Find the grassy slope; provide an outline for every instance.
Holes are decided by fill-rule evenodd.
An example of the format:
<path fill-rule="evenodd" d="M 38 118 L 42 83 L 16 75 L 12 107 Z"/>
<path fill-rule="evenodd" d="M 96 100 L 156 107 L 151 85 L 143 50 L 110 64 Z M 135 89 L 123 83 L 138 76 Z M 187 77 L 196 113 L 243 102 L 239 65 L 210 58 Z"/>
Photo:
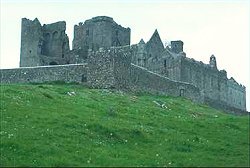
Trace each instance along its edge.
<path fill-rule="evenodd" d="M 42 84 L 40 85 L 0 85 L 1 89 L 1 129 L 0 133 L 1 139 L 1 155 L 0 166 L 143 166 L 249 166 L 249 118 L 245 116 L 235 116 L 223 113 L 208 107 L 195 104 L 186 99 L 144 94 L 138 95 L 127 94 L 120 92 L 111 92 L 107 90 L 88 89 L 78 85 Z M 168 108 L 162 108 L 153 103 L 154 100 L 164 102 Z M 70 96 L 66 93 L 74 91 L 76 95 Z"/>

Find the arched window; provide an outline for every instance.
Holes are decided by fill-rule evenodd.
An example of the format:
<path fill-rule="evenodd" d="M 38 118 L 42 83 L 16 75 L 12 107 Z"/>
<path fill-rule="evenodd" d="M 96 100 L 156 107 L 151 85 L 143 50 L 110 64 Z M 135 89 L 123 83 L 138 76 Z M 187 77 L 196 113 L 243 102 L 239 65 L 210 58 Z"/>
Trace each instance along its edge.
<path fill-rule="evenodd" d="M 50 39 L 50 33 L 46 33 L 45 36 L 45 41 L 49 41 Z"/>
<path fill-rule="evenodd" d="M 53 33 L 53 39 L 57 39 L 58 37 L 58 32 L 56 31 L 54 32 Z"/>

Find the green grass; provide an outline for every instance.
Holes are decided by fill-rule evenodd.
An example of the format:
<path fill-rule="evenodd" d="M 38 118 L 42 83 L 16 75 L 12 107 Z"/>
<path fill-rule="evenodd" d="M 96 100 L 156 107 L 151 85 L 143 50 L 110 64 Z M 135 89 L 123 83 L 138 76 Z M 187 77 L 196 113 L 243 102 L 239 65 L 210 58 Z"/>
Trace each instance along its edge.
<path fill-rule="evenodd" d="M 1 140 L 0 150 L 1 150 L 0 166 L 117 166 L 222 166 L 249 166 L 249 116 L 238 116 L 227 114 L 206 106 L 196 104 L 186 99 L 146 94 L 139 94 L 125 93 L 113 90 L 91 89 L 75 84 L 60 84 L 37 84 L 1 85 L 1 128 L 0 132 Z M 163 108 L 157 105 L 153 101 L 164 103 L 168 108 Z M 70 95 L 66 92 L 75 92 L 75 95 Z"/>

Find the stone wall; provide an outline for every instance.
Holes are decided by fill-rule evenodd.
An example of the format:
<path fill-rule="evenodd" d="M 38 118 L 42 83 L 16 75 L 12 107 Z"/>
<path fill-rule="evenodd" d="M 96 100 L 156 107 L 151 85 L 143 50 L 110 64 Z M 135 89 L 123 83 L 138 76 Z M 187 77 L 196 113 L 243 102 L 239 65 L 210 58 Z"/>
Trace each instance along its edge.
<path fill-rule="evenodd" d="M 137 91 L 143 91 L 162 94 L 166 95 L 179 96 L 185 97 L 190 99 L 196 102 L 198 102 L 202 103 L 203 101 L 203 96 L 199 89 L 193 85 L 187 83 L 170 80 L 171 79 L 162 76 L 146 69 L 142 67 L 132 64 L 131 69 L 131 89 Z"/>
<path fill-rule="evenodd" d="M 246 110 L 246 102 L 245 95 L 246 95 L 245 90 L 243 86 L 238 84 L 234 79 L 227 79 L 227 73 L 224 69 L 219 71 L 216 67 L 209 64 L 205 64 L 202 62 L 196 61 L 192 59 L 185 57 L 179 54 L 174 54 L 170 55 L 165 53 L 159 61 L 158 59 L 158 63 L 161 70 L 157 70 L 153 69 L 153 71 L 157 73 L 170 78 L 170 79 L 185 82 L 192 84 L 200 89 L 204 93 L 205 101 L 207 100 L 210 105 L 217 103 L 216 107 L 226 107 L 224 106 L 232 107 L 243 110 Z"/>
<path fill-rule="evenodd" d="M 99 51 L 89 51 L 87 62 L 88 62 L 88 84 L 93 87 L 96 88 L 110 88 L 125 89 L 129 87 L 129 80 L 130 76 L 129 75 L 131 63 L 131 53 L 130 46 L 121 47 L 111 47 L 110 49 L 106 50 L 102 48 L 99 49 Z"/>
<path fill-rule="evenodd" d="M 71 82 L 75 82 L 79 83 L 86 82 L 87 71 L 87 67 L 86 64 L 76 64 L 72 65 L 59 65 L 53 66 L 33 67 L 20 68 L 12 69 L 0 69 L 1 78 L 0 83 L 8 83 L 6 84 L 13 83 L 38 83 L 43 82 L 60 81 Z"/>
<path fill-rule="evenodd" d="M 156 73 L 166 77 L 172 80 L 177 81 L 189 83 L 199 88 L 204 95 L 204 99 L 209 105 L 217 108 L 230 110 L 237 109 L 242 111 L 246 110 L 246 94 L 245 87 L 237 83 L 233 78 L 229 79 L 227 77 L 227 72 L 224 70 L 217 70 L 216 59 L 214 55 L 211 56 L 209 64 L 204 64 L 203 62 L 192 59 L 186 57 L 186 55 L 183 51 L 183 42 L 179 41 L 172 41 L 171 49 L 166 47 L 163 51 L 155 54 L 157 55 L 156 60 L 152 57 L 144 56 L 149 54 L 148 50 L 145 52 L 142 46 L 145 46 L 145 43 L 141 42 L 138 44 L 133 46 L 132 62 L 137 65 L 144 67 L 149 70 Z M 160 41 L 159 35 L 155 35 L 157 40 L 155 41 Z M 157 46 L 161 47 L 162 43 Z M 146 61 L 142 62 L 146 57 Z M 155 51 L 157 48 L 155 46 Z"/>
<path fill-rule="evenodd" d="M 242 110 L 245 110 L 246 108 L 246 91 L 245 86 L 239 85 L 233 78 L 229 78 L 231 79 L 227 80 L 227 85 L 228 89 L 227 96 L 227 103 L 232 106 L 238 108 Z"/>
<path fill-rule="evenodd" d="M 88 78 L 87 76 L 88 85 L 94 88 L 113 88 L 114 86 L 115 81 L 114 72 L 114 60 L 112 52 L 115 52 L 112 50 L 104 50 L 101 48 L 100 47 L 99 51 L 89 51 L 87 62 L 88 64 Z"/>
<path fill-rule="evenodd" d="M 113 88 L 125 90 L 149 92 L 152 93 L 157 93 L 167 95 L 178 96 L 182 96 L 188 98 L 197 102 L 203 102 L 203 96 L 198 88 L 193 85 L 187 83 L 175 81 L 169 79 L 158 74 L 152 72 L 142 67 L 132 64 L 131 65 L 131 61 L 134 50 L 134 46 L 127 46 L 123 47 L 114 47 L 107 50 L 92 51 L 89 53 L 88 64 L 88 81 L 89 85 L 95 88 Z"/>
<path fill-rule="evenodd" d="M 207 98 L 209 97 L 204 97 L 204 103 L 208 105 L 217 109 L 218 109 L 231 113 L 239 115 L 238 114 L 244 115 L 245 114 L 250 114 L 250 113 L 245 110 L 247 109 L 241 108 L 235 107 L 235 106 L 230 104 L 227 102 L 217 101 L 213 99 Z"/>
<path fill-rule="evenodd" d="M 130 73 L 131 69 L 131 65 L 132 53 L 133 51 L 131 46 L 127 46 L 123 47 L 115 47 L 114 50 L 113 54 L 114 62 L 114 71 L 115 83 L 115 87 L 121 89 L 129 89 L 131 84 L 130 82 L 131 80 L 131 75 Z"/>
<path fill-rule="evenodd" d="M 87 64 L 76 64 L 51 66 L 24 68 L 0 70 L 1 74 L 1 83 L 31 83 L 53 81 L 59 81 L 85 83 L 92 88 L 113 88 L 138 92 L 139 91 L 161 94 L 165 95 L 180 96 L 188 98 L 196 102 L 205 103 L 216 108 L 231 111 L 242 112 L 246 110 L 245 105 L 245 88 L 241 86 L 235 81 L 232 79 L 227 81 L 226 72 L 224 71 L 219 71 L 210 67 L 203 67 L 208 65 L 181 56 L 170 58 L 174 64 L 169 64 L 165 67 L 165 62 L 159 66 L 168 71 L 170 77 L 179 74 L 180 82 L 165 76 L 165 77 L 158 72 L 154 72 L 142 67 L 131 63 L 132 59 L 137 49 L 135 46 L 123 46 L 121 47 L 112 47 L 106 50 L 101 48 L 97 51 L 88 50 Z M 170 57 L 161 57 L 161 62 Z M 234 95 L 228 96 L 231 91 Z"/>
<path fill-rule="evenodd" d="M 205 64 L 201 62 L 198 62 L 188 58 L 182 58 L 181 65 L 180 63 L 181 71 L 181 81 L 187 82 L 192 84 L 204 91 L 205 97 L 210 103 L 212 99 L 214 102 L 218 102 L 224 106 L 225 105 L 229 105 L 227 106 L 232 107 L 243 110 L 246 110 L 245 95 L 245 90 L 243 86 L 238 84 L 235 80 L 227 78 L 227 74 L 225 70 L 223 70 L 219 71 L 214 65 L 213 67 L 208 64 Z"/>
<path fill-rule="evenodd" d="M 181 69 L 181 81 L 187 82 L 192 84 L 196 86 L 205 91 L 206 96 L 215 100 L 220 100 L 220 93 L 219 95 L 220 89 L 220 81 L 223 77 L 217 69 L 214 69 L 208 66 L 204 66 L 204 64 L 193 60 L 188 58 L 181 58 L 181 64 L 179 65 Z"/>

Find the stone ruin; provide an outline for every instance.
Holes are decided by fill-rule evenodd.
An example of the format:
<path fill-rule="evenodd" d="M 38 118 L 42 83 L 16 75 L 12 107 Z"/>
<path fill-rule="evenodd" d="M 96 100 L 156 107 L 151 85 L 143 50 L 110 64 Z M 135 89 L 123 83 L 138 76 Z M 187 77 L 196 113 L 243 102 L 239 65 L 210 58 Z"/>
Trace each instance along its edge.
<path fill-rule="evenodd" d="M 149 41 L 145 43 L 142 38 L 138 44 L 130 45 L 130 28 L 125 28 L 115 22 L 112 17 L 102 16 L 98 16 L 80 23 L 74 26 L 74 35 L 72 51 L 70 50 L 68 37 L 65 32 L 66 28 L 66 22 L 62 21 L 50 24 L 45 24 L 42 26 L 38 19 L 31 20 L 22 18 L 21 39 L 20 68 L 14 69 L 1 69 L 1 83 L 15 83 L 38 82 L 61 80 L 67 82 L 74 82 L 83 83 L 95 88 L 113 88 L 140 91 L 152 92 L 161 94 L 186 97 L 194 101 L 207 104 L 216 108 L 235 113 L 239 113 L 246 112 L 246 89 L 244 85 L 239 84 L 232 78 L 228 79 L 226 70 L 217 70 L 216 56 L 212 55 L 208 64 L 203 63 L 187 57 L 183 49 L 184 44 L 181 40 L 172 41 L 170 46 L 164 47 L 159 34 L 156 29 Z"/>
<path fill-rule="evenodd" d="M 74 31 L 73 48 L 74 49 L 70 50 L 69 45 L 69 40 L 67 34 L 65 33 L 66 27 L 66 22 L 62 21 L 50 24 L 41 25 L 37 18 L 33 20 L 34 21 L 24 18 L 22 19 L 21 38 L 21 46 L 20 63 L 20 67 L 28 67 L 50 65 L 58 65 L 69 64 L 82 63 L 86 62 L 87 57 L 89 49 L 96 51 L 101 47 L 106 48 L 113 46 L 121 46 L 130 45 L 130 28 L 124 28 L 116 23 L 113 19 L 109 17 L 102 16 L 100 17 L 95 17 L 91 19 L 79 24 L 74 26 Z"/>

